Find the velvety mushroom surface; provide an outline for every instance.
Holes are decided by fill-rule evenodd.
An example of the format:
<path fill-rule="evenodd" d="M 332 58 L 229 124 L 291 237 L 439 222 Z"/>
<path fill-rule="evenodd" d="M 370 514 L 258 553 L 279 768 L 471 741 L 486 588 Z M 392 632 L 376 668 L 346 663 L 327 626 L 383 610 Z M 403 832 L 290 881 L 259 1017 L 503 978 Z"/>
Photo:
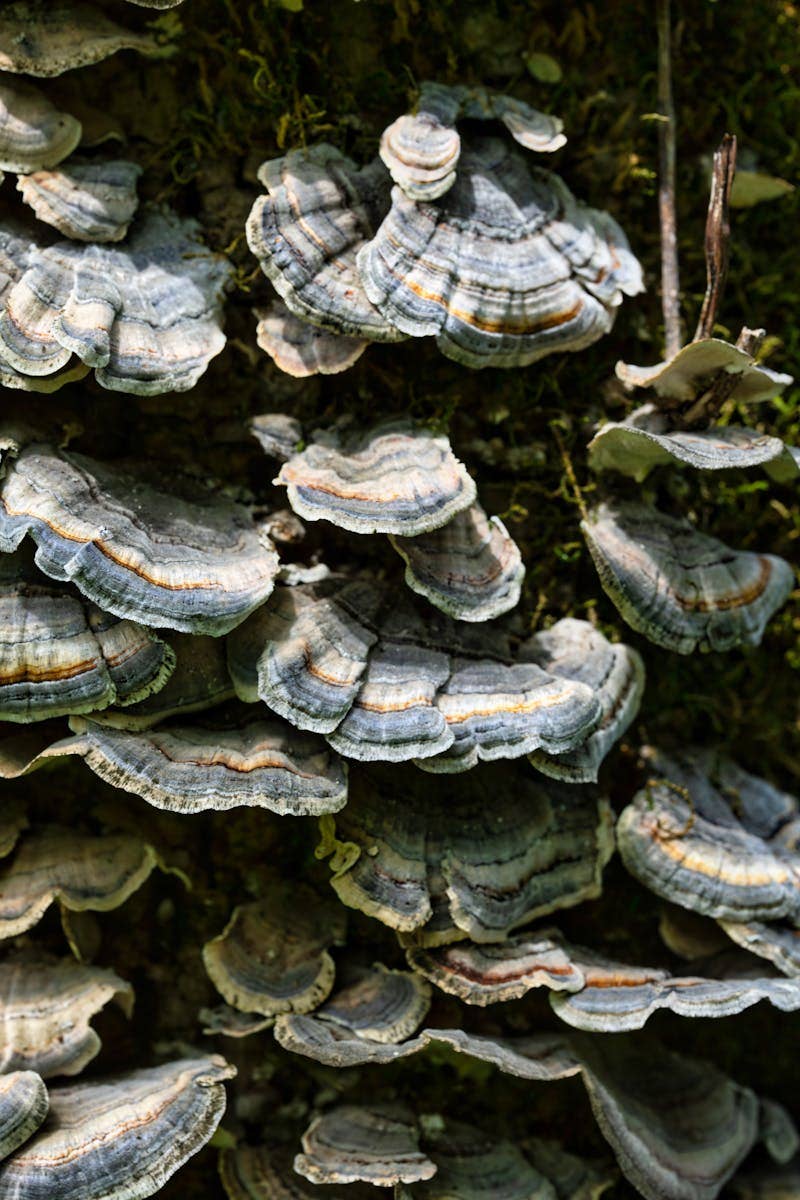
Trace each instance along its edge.
<path fill-rule="evenodd" d="M 109 1079 L 53 1088 L 50 1092 L 50 1117 L 41 1132 L 0 1165 L 0 1196 L 48 1200 L 106 1200 L 114 1197 L 136 1200 L 155 1194 L 177 1170 L 211 1138 L 225 1110 L 225 1083 L 236 1071 L 217 1055 L 202 1058 L 177 1060 L 158 1067 L 134 1071 Z"/>
<path fill-rule="evenodd" d="M 366 340 L 332 333 L 328 330 L 311 324 L 297 317 L 282 300 L 275 298 L 267 309 L 257 312 L 256 340 L 259 346 L 273 361 L 280 370 L 295 378 L 307 378 L 311 376 L 337 374 L 348 369 L 359 359 L 368 344 Z"/>
<path fill-rule="evenodd" d="M 69 367 L 73 355 L 95 371 L 96 380 L 105 388 L 145 395 L 191 389 L 226 342 L 221 329 L 221 298 L 231 270 L 223 256 L 212 254 L 199 239 L 197 223 L 165 210 L 150 210 L 134 226 L 126 242 L 115 245 L 62 241 L 52 245 L 16 244 L 11 230 L 0 227 L 0 243 L 16 264 L 13 281 L 4 295 L 0 320 L 0 358 L 23 377 L 50 377 Z"/>
<path fill-rule="evenodd" d="M 373 767 L 352 772 L 349 804 L 334 818 L 336 844 L 347 848 L 346 862 L 335 871 L 330 883 L 341 900 L 405 934 L 420 945 L 438 945 L 469 937 L 480 942 L 502 941 L 510 931 L 529 920 L 600 894 L 603 868 L 614 848 L 608 804 L 590 787 L 572 788 L 537 777 L 533 771 L 520 767 L 481 767 L 456 781 L 438 785 L 412 771 Z M 335 847 L 324 839 L 318 853 L 332 853 Z"/>
<path fill-rule="evenodd" d="M 51 169 L 69 156 L 79 143 L 82 131 L 81 123 L 69 114 L 61 111 L 37 88 L 22 81 L 13 80 L 0 84 L 0 170 L 26 173 Z"/>
<path fill-rule="evenodd" d="M 518 152 L 496 137 L 474 136 L 463 146 L 455 183 L 437 203 L 413 201 L 398 188 L 393 191 L 391 209 L 373 238 L 357 252 L 358 269 L 367 296 L 393 327 L 412 337 L 435 336 L 443 354 L 469 367 L 522 367 L 553 352 L 583 349 L 608 331 L 624 294 L 635 294 L 642 289 L 641 270 L 622 232 L 611 217 L 578 203 L 558 176 L 530 166 Z"/>
<path fill-rule="evenodd" d="M 0 1075 L 0 1161 L 5 1159 L 30 1138 L 42 1124 L 48 1114 L 49 1098 L 46 1086 L 38 1074 L 28 1070 L 19 1070 Z"/>
<path fill-rule="evenodd" d="M 65 236 L 73 240 L 99 243 L 119 241 L 125 237 L 138 205 L 136 186 L 141 169 L 137 164 L 122 160 L 111 160 L 102 162 L 70 162 L 55 170 L 39 170 L 19 177 L 17 187 L 40 221 L 52 226 Z"/>
<path fill-rule="evenodd" d="M 735 376 L 735 386 L 730 398 L 743 403 L 753 403 L 770 399 L 792 382 L 791 377 L 771 370 L 758 364 L 748 352 L 728 342 L 714 338 L 706 338 L 691 343 L 681 348 L 673 358 L 651 367 L 640 367 L 620 362 L 616 368 L 617 375 L 628 388 L 651 388 L 670 407 L 697 400 L 713 380 L 722 373 Z"/>
<path fill-rule="evenodd" d="M 789 564 L 775 555 L 733 550 L 717 539 L 695 529 L 687 519 L 669 516 L 644 503 L 632 501 L 601 505 L 581 526 L 603 587 L 629 625 L 657 645 L 684 655 L 699 650 L 727 650 L 739 645 L 759 645 L 768 621 L 787 599 L 794 584 L 794 574 Z"/>
<path fill-rule="evenodd" d="M 0 962 L 0 1068 L 1 1072 L 34 1071 L 43 1077 L 78 1074 L 99 1052 L 102 1042 L 89 1023 L 108 1003 L 115 1001 L 129 1017 L 133 1004 L 133 988 L 110 970 L 66 960 L 58 961 L 40 960 L 25 955 Z"/>
<path fill-rule="evenodd" d="M 316 895 L 310 887 L 273 884 L 264 899 L 237 907 L 223 932 L 203 947 L 203 962 L 212 981 L 227 1002 L 240 1011 L 274 1017 L 281 1013 L 305 1013 L 317 1007 L 330 993 L 334 983 L 335 965 L 328 948 L 344 941 L 346 917 L 342 909 Z"/>
<path fill-rule="evenodd" d="M 698 750 L 678 756 L 651 751 L 647 760 L 653 776 L 622 813 L 617 824 L 617 841 L 622 859 L 630 873 L 663 898 L 695 912 L 733 922 L 783 920 L 800 926 L 800 857 L 797 852 L 798 807 L 795 798 L 746 773 L 721 754 Z"/>
<path fill-rule="evenodd" d="M 14 937 L 34 926 L 55 900 L 71 911 L 108 911 L 120 905 L 143 884 L 157 864 L 157 856 L 153 848 L 133 835 L 90 836 L 55 826 L 48 826 L 25 837 L 14 855 L 0 870 L 0 939 Z"/>
<path fill-rule="evenodd" d="M 372 305 L 363 289 L 356 266 L 356 253 L 374 234 L 389 205 L 390 178 L 378 159 L 362 168 L 331 145 L 322 144 L 292 151 L 284 157 L 262 163 L 258 178 L 268 192 L 257 199 L 247 221 L 247 241 L 263 271 L 294 315 L 333 333 L 370 341 L 395 341 L 403 336 Z"/>
<path fill-rule="evenodd" d="M 270 594 L 279 563 L 270 543 L 260 536 L 244 508 L 216 496 L 189 502 L 153 489 L 129 471 L 105 465 L 84 456 L 37 443 L 23 449 L 0 483 L 0 550 L 14 551 L 28 533 L 36 544 L 36 565 L 51 578 L 72 581 L 87 598 L 119 617 L 190 632 L 224 633 L 240 622 Z"/>
<path fill-rule="evenodd" d="M 283 465 L 276 481 L 287 486 L 288 499 L 294 511 L 305 520 L 326 520 L 353 533 L 384 533 L 414 536 L 439 528 L 475 501 L 475 483 L 452 451 L 448 440 L 408 426 L 377 428 L 351 440 L 343 440 L 334 433 L 324 438 L 320 437 Z"/>
<path fill-rule="evenodd" d="M 341 809 L 347 800 L 346 767 L 321 739 L 280 722 L 246 718 L 234 724 L 169 724 L 147 731 L 125 731 L 85 719 L 72 721 L 76 736 L 65 750 L 81 756 L 93 772 L 112 785 L 138 795 L 156 807 L 184 814 L 210 810 L 223 811 L 244 805 L 269 809 L 282 815 L 316 815 Z"/>
<path fill-rule="evenodd" d="M 303 1152 L 295 1158 L 295 1170 L 315 1184 L 345 1184 L 362 1181 L 384 1188 L 431 1178 L 436 1173 L 437 1167 L 419 1148 L 419 1133 L 413 1113 L 403 1105 L 364 1106 L 342 1105 L 314 1119 L 302 1137 Z"/>
<path fill-rule="evenodd" d="M 123 49 L 135 49 L 148 55 L 156 49 L 156 43 L 151 36 L 126 30 L 92 4 L 79 0 L 13 0 L 3 6 L 0 16 L 0 70 L 42 77 L 55 76 L 72 69 L 96 63 Z"/>

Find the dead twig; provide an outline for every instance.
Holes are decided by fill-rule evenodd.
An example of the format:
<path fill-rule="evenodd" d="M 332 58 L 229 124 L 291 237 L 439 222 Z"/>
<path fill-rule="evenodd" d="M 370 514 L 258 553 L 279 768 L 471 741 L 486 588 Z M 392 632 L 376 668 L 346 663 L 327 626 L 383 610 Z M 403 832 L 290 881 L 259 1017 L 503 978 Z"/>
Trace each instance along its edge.
<path fill-rule="evenodd" d="M 671 23 L 670 0 L 657 0 L 658 74 L 658 109 L 661 119 L 658 123 L 659 169 L 659 187 L 658 191 L 661 240 L 662 305 L 666 358 L 670 359 L 677 353 L 681 345 L 676 207 L 676 127 L 672 85 L 671 54 Z"/>
<path fill-rule="evenodd" d="M 707 277 L 707 288 L 693 341 L 711 337 L 726 281 L 730 235 L 729 210 L 729 201 L 736 168 L 737 142 L 735 135 L 725 134 L 714 156 L 712 180 L 705 234 L 705 250 Z"/>

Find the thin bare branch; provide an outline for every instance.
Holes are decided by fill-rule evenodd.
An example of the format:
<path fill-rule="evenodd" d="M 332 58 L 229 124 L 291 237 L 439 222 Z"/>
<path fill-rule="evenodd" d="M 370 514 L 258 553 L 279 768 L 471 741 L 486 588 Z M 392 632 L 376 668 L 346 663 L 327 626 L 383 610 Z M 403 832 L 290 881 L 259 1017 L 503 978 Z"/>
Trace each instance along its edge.
<path fill-rule="evenodd" d="M 725 285 L 727 273 L 730 235 L 729 202 L 736 166 L 737 143 L 735 135 L 726 134 L 714 155 L 712 180 L 705 234 L 705 250 L 707 277 L 707 286 L 694 340 L 711 337 Z"/>
<path fill-rule="evenodd" d="M 657 0 L 658 74 L 658 108 L 661 119 L 658 123 L 659 161 L 659 210 L 661 237 L 662 304 L 666 357 L 671 358 L 679 351 L 681 343 L 676 207 L 676 134 L 672 82 L 671 55 L 671 23 L 670 0 Z"/>

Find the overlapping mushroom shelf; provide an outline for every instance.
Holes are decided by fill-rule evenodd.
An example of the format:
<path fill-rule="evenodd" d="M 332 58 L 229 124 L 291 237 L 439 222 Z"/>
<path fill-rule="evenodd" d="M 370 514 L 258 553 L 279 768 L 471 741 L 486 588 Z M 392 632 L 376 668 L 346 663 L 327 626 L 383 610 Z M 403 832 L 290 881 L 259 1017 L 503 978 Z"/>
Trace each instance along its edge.
<path fill-rule="evenodd" d="M 409 337 L 434 337 L 444 355 L 470 367 L 527 365 L 555 351 L 581 350 L 609 331 L 623 295 L 635 295 L 642 287 L 641 270 L 620 227 L 609 215 L 577 202 L 559 176 L 529 163 L 518 148 L 548 154 L 564 144 L 560 121 L 510 97 L 483 89 L 423 84 L 418 112 L 401 116 L 383 133 L 379 157 L 362 167 L 328 144 L 313 146 L 264 163 L 258 177 L 268 191 L 253 206 L 247 228 L 249 245 L 282 300 L 260 318 L 259 342 L 280 368 L 299 377 L 344 370 L 356 360 L 369 342 L 393 342 Z M 504 126 L 508 139 L 492 133 L 493 124 Z"/>

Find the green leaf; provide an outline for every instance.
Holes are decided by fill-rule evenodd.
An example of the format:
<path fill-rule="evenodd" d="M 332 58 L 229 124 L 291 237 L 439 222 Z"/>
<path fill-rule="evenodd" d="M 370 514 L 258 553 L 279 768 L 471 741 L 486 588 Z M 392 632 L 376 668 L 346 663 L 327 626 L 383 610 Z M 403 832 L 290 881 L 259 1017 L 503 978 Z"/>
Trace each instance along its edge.
<path fill-rule="evenodd" d="M 531 75 L 540 82 L 551 83 L 558 83 L 562 78 L 562 71 L 558 62 L 549 55 L 542 53 L 529 53 L 525 57 L 526 66 Z"/>
<path fill-rule="evenodd" d="M 741 208 L 750 207 L 761 202 L 780 198 L 794 191 L 793 185 L 781 178 L 754 171 L 740 170 L 735 175 L 730 198 L 731 207 Z"/>

